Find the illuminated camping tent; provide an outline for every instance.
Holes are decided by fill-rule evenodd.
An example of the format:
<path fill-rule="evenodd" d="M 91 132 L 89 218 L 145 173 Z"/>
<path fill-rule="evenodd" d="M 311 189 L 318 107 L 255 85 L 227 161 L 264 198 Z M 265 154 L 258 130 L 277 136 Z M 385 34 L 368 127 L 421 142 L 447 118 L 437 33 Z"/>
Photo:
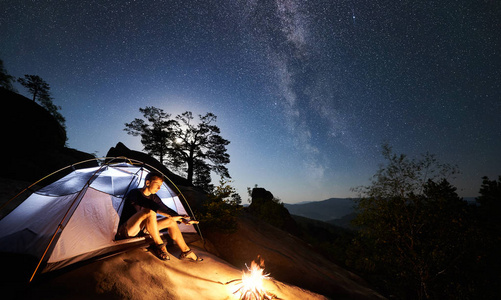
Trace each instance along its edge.
<path fill-rule="evenodd" d="M 45 272 L 61 268 L 71 264 L 93 258 L 106 256 L 147 242 L 145 237 L 139 237 L 118 241 L 114 240 L 123 206 L 124 196 L 132 189 L 143 186 L 145 176 L 152 168 L 139 162 L 121 158 L 119 163 L 114 158 L 97 167 L 76 169 L 60 179 L 36 191 L 0 221 L 0 252 L 26 254 L 36 257 L 39 262 L 33 275 L 37 272 Z M 193 215 L 180 190 L 167 178 L 157 194 L 166 205 L 181 215 Z M 199 238 L 195 227 L 183 225 L 178 225 L 187 241 Z"/>

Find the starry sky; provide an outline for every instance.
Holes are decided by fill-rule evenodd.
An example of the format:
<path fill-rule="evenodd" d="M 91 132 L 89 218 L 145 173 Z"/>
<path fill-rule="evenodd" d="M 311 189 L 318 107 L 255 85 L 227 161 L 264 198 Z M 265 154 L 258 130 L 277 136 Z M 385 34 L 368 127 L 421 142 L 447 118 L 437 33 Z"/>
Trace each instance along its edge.
<path fill-rule="evenodd" d="M 69 147 L 103 156 L 119 141 L 133 150 L 143 150 L 139 138 L 125 134 L 124 124 L 140 117 L 139 107 L 155 106 L 174 116 L 188 110 L 196 114 L 215 113 L 222 136 L 232 143 L 228 146 L 231 162 L 228 166 L 234 185 L 246 203 L 247 188 L 256 185 L 267 189 L 283 202 L 292 203 L 356 196 L 350 189 L 367 183 L 383 161 L 381 149 L 384 142 L 413 159 L 426 152 L 435 154 L 440 162 L 456 165 L 462 173 L 452 181 L 462 197 L 477 196 L 483 175 L 495 180 L 501 172 L 501 4 L 493 0 L 420 1 L 344 0 L 337 1 L 263 0 L 174 1 L 80 0 L 1 0 L 0 7 L 0 58 L 9 74 L 18 77 L 28 74 L 38 75 L 50 84 L 52 95 L 66 120 Z M 16 83 L 17 91 L 28 96 L 24 88 Z"/>

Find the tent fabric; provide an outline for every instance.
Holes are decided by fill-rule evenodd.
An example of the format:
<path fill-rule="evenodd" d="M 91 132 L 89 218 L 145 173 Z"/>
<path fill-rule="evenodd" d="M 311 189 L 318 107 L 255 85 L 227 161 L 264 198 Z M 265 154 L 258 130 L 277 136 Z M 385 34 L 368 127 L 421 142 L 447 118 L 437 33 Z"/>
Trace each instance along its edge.
<path fill-rule="evenodd" d="M 127 163 L 120 163 L 76 170 L 34 193 L 9 214 L 0 221 L 0 252 L 28 254 L 44 260 L 45 264 L 45 271 L 57 269 L 76 262 L 117 250 L 145 240 L 144 237 L 118 241 L 114 240 L 123 206 L 123 200 L 127 192 L 144 184 L 144 178 L 149 171 L 144 168 Z M 178 195 L 165 182 L 157 194 L 166 205 L 180 214 L 188 214 Z M 196 234 L 196 229 L 192 226 L 179 225 L 183 234 Z"/>
<path fill-rule="evenodd" d="M 46 245 L 50 240 L 50 234 L 57 228 L 59 221 L 63 218 L 64 214 L 68 209 L 68 202 L 73 199 L 77 195 L 70 195 L 59 197 L 49 197 L 34 194 L 27 199 L 14 210 L 0 221 L 0 251 L 18 253 L 25 253 L 39 258 L 43 253 L 43 245 Z"/>
<path fill-rule="evenodd" d="M 65 260 L 78 255 L 98 249 L 106 247 L 114 238 L 120 217 L 114 207 L 113 203 L 122 201 L 110 195 L 90 188 L 89 187 L 80 204 L 78 209 L 74 212 L 61 234 L 58 242 L 54 248 L 48 262 L 49 263 Z"/>

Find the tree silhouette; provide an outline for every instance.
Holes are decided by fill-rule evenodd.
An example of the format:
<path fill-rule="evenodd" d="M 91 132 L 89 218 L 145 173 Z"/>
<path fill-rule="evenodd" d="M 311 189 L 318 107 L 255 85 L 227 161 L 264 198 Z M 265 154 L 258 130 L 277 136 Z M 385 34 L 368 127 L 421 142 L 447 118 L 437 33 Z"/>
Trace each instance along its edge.
<path fill-rule="evenodd" d="M 50 94 L 50 88 L 49 84 L 42 79 L 42 78 L 37 75 L 24 75 L 24 78 L 18 78 L 18 82 L 29 90 L 30 94 L 32 94 L 33 98 L 31 99 L 34 101 L 41 99 L 39 98 L 48 97 Z"/>
<path fill-rule="evenodd" d="M 447 180 L 448 176 L 457 172 L 454 166 L 439 163 L 433 155 L 427 154 L 414 161 L 403 155 L 395 155 L 389 146 L 385 146 L 383 154 L 388 163 L 380 167 L 371 184 L 357 189 L 361 197 L 357 202 L 357 216 L 353 222 L 359 229 L 361 243 L 364 247 L 365 254 L 362 260 L 372 274 L 377 274 L 379 282 L 388 292 L 402 299 L 423 299 L 432 298 L 441 299 L 441 295 L 458 295 L 468 289 L 461 276 L 465 274 L 461 262 L 465 260 L 468 252 L 472 234 L 468 216 L 468 204 L 456 194 L 456 189 Z"/>
<path fill-rule="evenodd" d="M 50 85 L 37 75 L 24 75 L 24 78 L 18 78 L 18 82 L 22 85 L 28 89 L 28 90 L 33 96 L 32 101 L 38 101 L 42 107 L 44 107 L 59 123 L 65 129 L 65 119 L 59 111 L 61 107 L 54 104 L 53 99 L 50 92 Z"/>
<path fill-rule="evenodd" d="M 15 92 L 15 88 L 13 86 L 13 81 L 15 81 L 14 77 L 8 74 L 7 70 L 4 67 L 3 62 L 0 58 L 0 87 L 2 87 L 8 90 L 13 91 Z"/>
<path fill-rule="evenodd" d="M 235 188 L 230 185 L 231 181 L 221 178 L 218 186 L 215 186 L 207 195 L 207 202 L 205 200 L 197 214 L 199 217 L 199 221 L 203 223 L 205 228 L 208 228 L 227 233 L 234 233 L 238 228 L 237 217 L 242 208 L 241 203 L 241 199 Z"/>
<path fill-rule="evenodd" d="M 501 212 L 501 176 L 499 176 L 498 180 L 490 180 L 486 175 L 482 179 L 482 185 L 479 191 L 481 195 L 476 199 L 479 204 L 491 213 L 496 214 Z"/>
<path fill-rule="evenodd" d="M 141 142 L 148 153 L 159 158 L 160 162 L 184 173 L 188 181 L 207 190 L 212 189 L 210 172 L 213 171 L 224 178 L 230 178 L 228 170 L 224 165 L 230 162 L 226 147 L 230 142 L 220 136 L 220 129 L 215 124 L 217 117 L 213 114 L 199 115 L 199 121 L 195 122 L 192 113 L 188 111 L 178 115 L 173 119 L 161 109 L 153 107 L 139 108 L 145 119 L 137 119 L 125 124 L 125 131 L 134 136 L 141 136 Z"/>
<path fill-rule="evenodd" d="M 144 150 L 149 154 L 158 157 L 160 163 L 164 164 L 164 159 L 167 153 L 167 149 L 170 140 L 174 138 L 173 128 L 175 121 L 170 119 L 170 114 L 165 113 L 162 109 L 151 107 L 147 107 L 138 109 L 143 115 L 146 120 L 136 118 L 130 123 L 125 123 L 125 131 L 129 134 L 135 136 L 141 136 L 141 142 L 144 146 Z"/>
<path fill-rule="evenodd" d="M 475 278 L 477 295 L 478 299 L 498 299 L 501 292 L 501 285 L 489 284 L 492 282 L 501 282 L 501 274 L 495 266 L 501 266 L 501 258 L 499 254 L 501 247 L 501 223 L 499 220 L 501 213 L 501 176 L 496 180 L 491 180 L 486 176 L 482 178 L 482 184 L 479 191 L 480 196 L 476 198 L 478 211 L 477 222 L 479 228 L 477 238 L 478 240 L 475 246 L 477 252 L 475 256 L 476 260 L 471 264 Z"/>
<path fill-rule="evenodd" d="M 168 148 L 169 160 L 170 164 L 181 169 L 186 172 L 188 181 L 193 182 L 194 173 L 199 179 L 208 177 L 208 170 L 213 171 L 224 178 L 230 178 L 228 169 L 224 166 L 230 162 L 226 147 L 230 142 L 220 136 L 220 129 L 215 124 L 217 117 L 212 113 L 207 113 L 205 116 L 199 115 L 199 122 L 194 124 L 194 118 L 191 112 L 187 111 L 175 117 L 177 122 L 174 126 L 174 139 L 170 140 L 170 144 Z"/>

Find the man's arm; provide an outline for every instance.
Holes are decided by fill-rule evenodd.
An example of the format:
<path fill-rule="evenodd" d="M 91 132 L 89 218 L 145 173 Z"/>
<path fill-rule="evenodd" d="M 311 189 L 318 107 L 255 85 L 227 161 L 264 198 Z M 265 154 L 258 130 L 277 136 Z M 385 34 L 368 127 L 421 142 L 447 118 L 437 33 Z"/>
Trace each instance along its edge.
<path fill-rule="evenodd" d="M 184 218 L 189 216 L 186 216 L 177 215 L 172 215 L 159 211 L 157 213 L 167 218 L 170 218 L 177 222 L 181 222 L 183 219 Z"/>
<path fill-rule="evenodd" d="M 168 217 L 172 217 L 177 219 L 175 220 L 179 220 L 182 218 L 189 217 L 186 215 L 180 215 L 175 211 L 164 204 L 160 198 L 160 197 L 156 196 L 154 201 L 158 206 L 158 208 L 157 213 L 163 216 Z"/>

